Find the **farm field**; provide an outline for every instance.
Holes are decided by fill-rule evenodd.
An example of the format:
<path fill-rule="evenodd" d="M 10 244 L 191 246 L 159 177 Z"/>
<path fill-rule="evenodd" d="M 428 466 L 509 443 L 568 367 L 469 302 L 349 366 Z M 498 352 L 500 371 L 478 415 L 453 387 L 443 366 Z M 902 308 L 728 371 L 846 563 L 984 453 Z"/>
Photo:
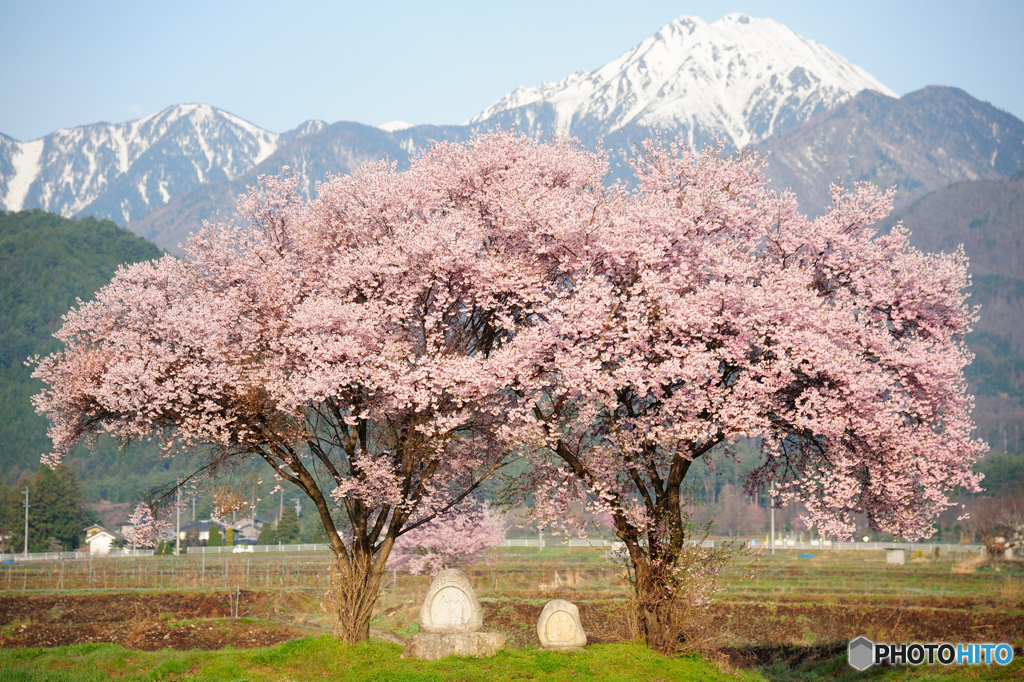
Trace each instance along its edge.
<path fill-rule="evenodd" d="M 86 561 L 0 566 L 0 679 L 91 679 L 102 669 L 105 677 L 166 679 L 319 679 L 320 674 L 342 679 L 503 679 L 575 679 L 715 679 L 722 669 L 695 656 L 667 659 L 630 643 L 637 634 L 630 628 L 628 589 L 617 567 L 596 549 L 548 547 L 543 550 L 502 549 L 467 571 L 483 604 L 485 629 L 508 635 L 510 651 L 487 661 L 410 662 L 398 660 L 399 645 L 417 630 L 418 609 L 430 579 L 399 574 L 383 589 L 371 630 L 376 642 L 347 649 L 329 637 L 330 618 L 319 601 L 327 582 L 327 554 L 271 554 L 164 557 Z M 1018 562 L 1004 562 L 994 568 L 944 555 L 911 557 L 905 566 L 888 566 L 883 552 L 819 552 L 810 560 L 790 550 L 760 557 L 753 579 L 730 583 L 711 609 L 707 639 L 744 675 L 774 679 L 842 679 L 854 672 L 845 664 L 845 641 L 862 634 L 877 641 L 1012 641 L 1019 656 L 1024 638 L 1024 575 Z M 535 624 L 544 602 L 557 596 L 577 603 L 591 645 L 583 654 L 564 657 L 536 650 Z M 919 668 L 908 673 L 988 679 L 994 674 L 1020 676 L 1024 671 L 1017 660 L 1008 669 Z M 331 662 L 310 666 L 303 662 L 329 651 Z M 888 674 L 908 675 L 907 669 L 889 669 Z M 619 668 L 635 675 L 616 678 Z M 46 677 L 59 668 L 64 678 Z M 342 660 L 346 675 L 337 677 Z"/>

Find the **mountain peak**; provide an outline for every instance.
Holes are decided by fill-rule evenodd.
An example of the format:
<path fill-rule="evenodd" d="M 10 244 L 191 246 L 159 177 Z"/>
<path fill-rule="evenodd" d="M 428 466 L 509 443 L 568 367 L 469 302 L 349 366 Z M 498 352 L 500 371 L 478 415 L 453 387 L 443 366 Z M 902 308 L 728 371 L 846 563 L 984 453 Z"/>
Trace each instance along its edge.
<path fill-rule="evenodd" d="M 167 203 L 170 197 L 201 183 L 237 177 L 270 156 L 278 147 L 282 136 L 265 130 L 237 116 L 204 103 L 175 104 L 140 119 L 114 124 L 104 122 L 58 130 L 40 139 L 25 143 L 0 139 L 0 209 L 17 210 L 31 205 L 69 217 L 85 212 L 127 223 Z"/>
<path fill-rule="evenodd" d="M 280 135 L 279 142 L 282 144 L 314 134 L 318 133 L 329 125 L 324 121 L 319 119 L 311 119 L 302 123 L 297 127 Z"/>
<path fill-rule="evenodd" d="M 747 15 L 742 13 L 729 13 L 722 17 L 718 22 L 727 23 L 748 24 L 751 22 L 751 18 Z"/>
<path fill-rule="evenodd" d="M 717 138 L 734 147 L 741 147 L 834 106 L 869 88 L 895 98 L 891 91 L 863 70 L 820 44 L 804 38 L 778 22 L 733 12 L 710 24 L 698 17 L 685 15 L 672 20 L 653 35 L 593 72 L 579 71 L 558 82 L 546 82 L 537 86 L 516 88 L 469 121 L 469 125 L 493 122 L 534 133 L 544 130 L 558 134 L 600 138 L 621 128 L 636 128 L 678 136 L 692 144 Z"/>
<path fill-rule="evenodd" d="M 396 132 L 408 129 L 414 127 L 414 124 L 399 120 L 394 120 L 377 126 L 377 128 L 386 132 Z"/>

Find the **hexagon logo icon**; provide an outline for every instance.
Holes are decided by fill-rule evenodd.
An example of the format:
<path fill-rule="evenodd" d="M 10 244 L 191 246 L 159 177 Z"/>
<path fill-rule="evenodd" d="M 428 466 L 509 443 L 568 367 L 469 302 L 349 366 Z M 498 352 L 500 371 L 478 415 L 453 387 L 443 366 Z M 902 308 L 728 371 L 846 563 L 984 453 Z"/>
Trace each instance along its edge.
<path fill-rule="evenodd" d="M 872 642 L 863 636 L 859 637 L 849 642 L 848 647 L 848 661 L 849 665 L 859 671 L 863 671 L 872 666 L 874 662 L 874 646 Z"/>

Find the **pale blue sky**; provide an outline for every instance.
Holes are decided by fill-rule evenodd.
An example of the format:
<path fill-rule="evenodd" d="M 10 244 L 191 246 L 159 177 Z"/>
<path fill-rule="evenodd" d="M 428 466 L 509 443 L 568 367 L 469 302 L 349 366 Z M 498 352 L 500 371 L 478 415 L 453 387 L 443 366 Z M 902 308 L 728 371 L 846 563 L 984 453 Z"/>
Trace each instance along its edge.
<path fill-rule="evenodd" d="M 679 15 L 692 14 L 711 22 L 732 11 L 774 19 L 838 52 L 902 95 L 929 84 L 955 85 L 1024 119 L 1024 1 L 925 2 L 864 0 L 854 3 L 734 1 L 556 1 L 403 3 L 248 2 L 61 2 L 0 0 L 0 131 L 24 142 L 60 128 L 104 120 L 114 122 L 137 118 L 176 103 L 205 102 L 221 108 L 278 133 L 311 118 L 378 124 L 397 119 L 418 123 L 460 123 L 515 87 L 560 79 L 578 69 L 591 70 L 611 60 Z"/>

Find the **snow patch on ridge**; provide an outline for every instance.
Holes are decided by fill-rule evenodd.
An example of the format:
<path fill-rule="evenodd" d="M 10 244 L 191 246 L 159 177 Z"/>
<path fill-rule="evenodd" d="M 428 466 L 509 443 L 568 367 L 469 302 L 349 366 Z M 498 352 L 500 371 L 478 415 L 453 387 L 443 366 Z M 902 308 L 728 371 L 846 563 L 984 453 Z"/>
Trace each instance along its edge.
<path fill-rule="evenodd" d="M 23 208 L 25 199 L 32 184 L 39 175 L 41 168 L 41 157 L 46 139 L 39 139 L 26 143 L 18 143 L 18 149 L 12 157 L 11 162 L 14 168 L 14 174 L 7 182 L 7 192 L 3 202 L 5 210 L 12 211 L 18 211 Z"/>
<path fill-rule="evenodd" d="M 248 133 L 255 138 L 260 150 L 255 154 L 253 165 L 257 165 L 274 153 L 277 149 L 280 135 L 262 129 L 247 121 L 227 112 L 221 111 L 221 116 Z"/>
<path fill-rule="evenodd" d="M 388 122 L 377 126 L 377 128 L 386 132 L 395 132 L 408 129 L 414 127 L 414 124 L 399 120 Z"/>

